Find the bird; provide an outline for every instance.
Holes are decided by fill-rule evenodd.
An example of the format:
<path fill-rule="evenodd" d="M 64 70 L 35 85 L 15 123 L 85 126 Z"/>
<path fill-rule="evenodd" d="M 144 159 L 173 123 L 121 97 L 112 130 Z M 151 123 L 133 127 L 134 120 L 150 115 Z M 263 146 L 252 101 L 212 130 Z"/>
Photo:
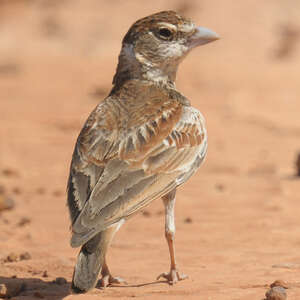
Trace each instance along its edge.
<path fill-rule="evenodd" d="M 156 199 L 162 198 L 165 209 L 165 233 L 170 255 L 170 271 L 160 274 L 156 279 L 165 278 L 170 285 L 188 277 L 178 271 L 175 256 L 175 225 L 174 212 L 176 189 L 190 178 L 200 166 L 206 156 L 207 146 L 207 134 L 204 117 L 176 87 L 175 82 L 178 66 L 190 51 L 198 46 L 217 40 L 219 36 L 213 31 L 203 27 L 198 27 L 190 20 L 173 11 L 161 11 L 138 20 L 131 26 L 123 39 L 116 72 L 113 78 L 112 88 L 107 97 L 98 104 L 88 117 L 76 141 L 71 163 L 67 189 L 67 201 L 71 222 L 71 247 L 81 247 L 74 270 L 71 288 L 73 293 L 84 293 L 94 288 L 101 272 L 100 286 L 104 288 L 114 283 L 122 283 L 124 280 L 111 274 L 106 261 L 106 254 L 115 234 L 126 220 Z"/>

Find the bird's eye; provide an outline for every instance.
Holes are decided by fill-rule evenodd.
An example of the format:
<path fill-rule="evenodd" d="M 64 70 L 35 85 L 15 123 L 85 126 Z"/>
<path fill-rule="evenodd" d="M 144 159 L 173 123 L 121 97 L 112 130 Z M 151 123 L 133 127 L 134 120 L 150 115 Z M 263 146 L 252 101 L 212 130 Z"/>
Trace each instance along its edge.
<path fill-rule="evenodd" d="M 168 39 L 172 36 L 172 32 L 168 29 L 166 28 L 162 28 L 158 30 L 160 31 L 158 32 L 160 37 L 164 39 Z"/>

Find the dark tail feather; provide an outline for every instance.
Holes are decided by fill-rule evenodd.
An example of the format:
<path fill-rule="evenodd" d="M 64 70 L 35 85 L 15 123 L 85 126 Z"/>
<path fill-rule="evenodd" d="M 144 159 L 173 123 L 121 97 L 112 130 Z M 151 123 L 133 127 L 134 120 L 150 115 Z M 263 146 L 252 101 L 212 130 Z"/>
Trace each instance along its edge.
<path fill-rule="evenodd" d="M 83 245 L 77 258 L 77 262 L 74 270 L 72 284 L 71 288 L 74 293 L 84 293 L 91 289 L 95 287 L 100 272 L 105 259 L 105 256 L 107 248 L 107 237 L 105 231 L 98 234 L 85 244 Z"/>

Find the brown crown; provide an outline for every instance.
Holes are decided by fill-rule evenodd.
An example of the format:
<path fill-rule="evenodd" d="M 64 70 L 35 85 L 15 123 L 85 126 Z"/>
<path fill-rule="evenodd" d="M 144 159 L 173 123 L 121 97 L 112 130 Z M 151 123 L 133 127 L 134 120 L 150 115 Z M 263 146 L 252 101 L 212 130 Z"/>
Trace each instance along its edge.
<path fill-rule="evenodd" d="M 175 12 L 173 11 L 163 11 L 156 13 L 143 18 L 135 22 L 130 28 L 123 40 L 123 43 L 133 43 L 137 36 L 141 33 L 146 31 L 150 31 L 155 28 L 157 23 L 162 22 L 167 22 L 176 25 L 182 24 L 191 22 L 190 21 L 190 20 L 181 16 Z"/>

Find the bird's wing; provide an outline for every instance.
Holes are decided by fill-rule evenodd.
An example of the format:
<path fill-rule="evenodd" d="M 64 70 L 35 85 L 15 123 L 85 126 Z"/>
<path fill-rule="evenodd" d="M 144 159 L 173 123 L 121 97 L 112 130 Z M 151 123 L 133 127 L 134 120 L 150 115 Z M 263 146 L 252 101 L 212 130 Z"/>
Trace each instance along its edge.
<path fill-rule="evenodd" d="M 190 112 L 186 113 L 186 108 L 179 102 L 171 99 L 164 101 L 163 106 L 160 99 L 152 98 L 144 103 L 138 104 L 131 111 L 126 110 L 120 101 L 112 99 L 99 105 L 89 118 L 78 139 L 73 158 L 69 183 L 69 206 L 76 207 L 73 219 L 71 245 L 75 247 L 84 243 L 98 232 L 130 215 L 151 201 L 165 194 L 175 188 L 179 183 L 175 181 L 182 173 L 184 168 L 194 162 L 199 146 L 204 140 L 204 130 L 199 124 L 199 117 L 196 112 L 192 118 Z M 74 190 L 74 185 L 79 190 Z"/>

